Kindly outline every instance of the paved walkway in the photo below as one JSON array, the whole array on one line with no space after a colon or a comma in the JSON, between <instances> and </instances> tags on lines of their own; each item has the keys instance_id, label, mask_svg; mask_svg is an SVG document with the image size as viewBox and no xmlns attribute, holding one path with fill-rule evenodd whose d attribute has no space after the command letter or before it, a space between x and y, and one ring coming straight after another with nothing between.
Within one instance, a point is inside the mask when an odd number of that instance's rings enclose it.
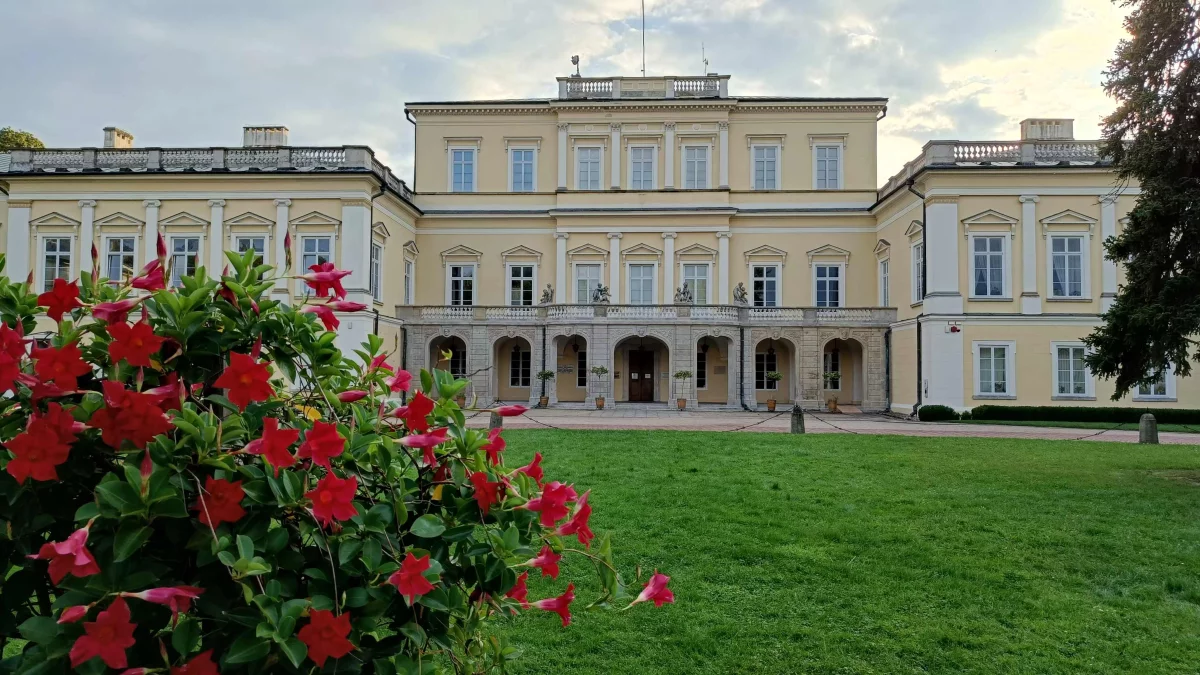
<instances>
[{"instance_id":1,"label":"paved walkway","mask_svg":"<svg viewBox=\"0 0 1200 675\"><path fill-rule=\"evenodd\" d=\"M504 419L506 428L545 428L611 430L649 430L736 431L784 433L790 430L790 412L678 411L666 407L630 408L604 410L562 409L530 410L525 416ZM970 437L1108 441L1137 443L1137 430L1111 430L920 422L876 414L806 414L805 425L808 433L849 433L944 437ZM1164 443L1200 445L1200 433L1160 432L1160 441ZM488 415L480 414L469 421L470 426L486 426Z\"/></svg>"}]
</instances>

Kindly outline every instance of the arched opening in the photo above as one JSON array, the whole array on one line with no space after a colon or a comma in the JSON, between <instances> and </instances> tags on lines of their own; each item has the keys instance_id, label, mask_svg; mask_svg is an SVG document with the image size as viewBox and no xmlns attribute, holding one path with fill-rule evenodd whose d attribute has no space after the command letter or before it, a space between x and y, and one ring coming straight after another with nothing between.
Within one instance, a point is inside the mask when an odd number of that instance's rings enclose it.
<instances>
[{"instance_id":1,"label":"arched opening","mask_svg":"<svg viewBox=\"0 0 1200 675\"><path fill-rule=\"evenodd\" d=\"M864 353L861 343L853 339L834 339L824 345L822 360L822 401L828 405L829 400L836 399L839 405L861 405L865 392L864 378L865 370L863 357Z\"/></svg>"},{"instance_id":2,"label":"arched opening","mask_svg":"<svg viewBox=\"0 0 1200 675\"><path fill-rule=\"evenodd\" d=\"M587 400L590 375L590 368L587 339L578 335L556 337L554 341L556 355L555 359L556 371L555 386L557 402L582 403Z\"/></svg>"},{"instance_id":3,"label":"arched opening","mask_svg":"<svg viewBox=\"0 0 1200 675\"><path fill-rule=\"evenodd\" d=\"M753 376L753 385L756 402L762 404L772 399L781 404L789 404L793 401L792 392L794 376L794 354L789 342L783 340L763 339L755 347ZM778 373L779 380L773 379L772 373Z\"/></svg>"},{"instance_id":4,"label":"arched opening","mask_svg":"<svg viewBox=\"0 0 1200 675\"><path fill-rule=\"evenodd\" d=\"M730 367L732 352L732 340L727 338L707 336L699 339L696 344L695 365L692 382L696 393L696 399L699 404L713 404L728 405L731 401L731 394L733 381L730 376Z\"/></svg>"},{"instance_id":5,"label":"arched opening","mask_svg":"<svg viewBox=\"0 0 1200 675\"><path fill-rule=\"evenodd\" d=\"M463 340L457 336L449 336L443 337L439 336L433 339L430 344L428 362L432 367L448 371L456 377L466 377L467 371L467 353L466 346ZM445 356L448 351L450 355L449 359Z\"/></svg>"},{"instance_id":6,"label":"arched opening","mask_svg":"<svg viewBox=\"0 0 1200 675\"><path fill-rule=\"evenodd\" d=\"M496 402L529 402L536 373L533 362L531 344L523 337L504 337L495 342L492 362L495 367L492 380L494 384L492 393Z\"/></svg>"},{"instance_id":7,"label":"arched opening","mask_svg":"<svg viewBox=\"0 0 1200 675\"><path fill-rule=\"evenodd\" d=\"M668 346L658 338L647 336L632 336L619 341L614 349L613 367L614 399L619 402L666 402L670 392L670 358Z\"/></svg>"}]
</instances>

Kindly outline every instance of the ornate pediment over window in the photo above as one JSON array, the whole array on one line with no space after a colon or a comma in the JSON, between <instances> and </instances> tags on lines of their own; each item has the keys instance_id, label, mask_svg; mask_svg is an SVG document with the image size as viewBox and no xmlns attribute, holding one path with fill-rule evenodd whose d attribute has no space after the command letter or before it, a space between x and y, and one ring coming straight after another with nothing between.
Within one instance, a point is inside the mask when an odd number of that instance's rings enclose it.
<instances>
[{"instance_id":1,"label":"ornate pediment over window","mask_svg":"<svg viewBox=\"0 0 1200 675\"><path fill-rule=\"evenodd\" d=\"M419 254L419 250L416 244L415 240L408 240L403 246L403 250L406 257L415 259L415 257Z\"/></svg>"},{"instance_id":2,"label":"ornate pediment over window","mask_svg":"<svg viewBox=\"0 0 1200 675\"><path fill-rule=\"evenodd\" d=\"M888 256L890 253L890 242L885 239L879 239L873 251L877 258L881 259Z\"/></svg>"},{"instance_id":3,"label":"ornate pediment over window","mask_svg":"<svg viewBox=\"0 0 1200 675\"><path fill-rule=\"evenodd\" d=\"M328 226L335 227L341 224L340 220L316 211L313 211L291 220L289 224L293 226Z\"/></svg>"},{"instance_id":4,"label":"ornate pediment over window","mask_svg":"<svg viewBox=\"0 0 1200 675\"><path fill-rule=\"evenodd\" d=\"M699 243L695 243L677 250L676 257L681 260L698 261L711 261L716 259L718 253L716 249L711 248Z\"/></svg>"},{"instance_id":5,"label":"ornate pediment over window","mask_svg":"<svg viewBox=\"0 0 1200 675\"><path fill-rule=\"evenodd\" d=\"M639 258L661 258L663 252L659 249L645 244L637 244L621 251L622 256L626 258L632 257Z\"/></svg>"},{"instance_id":6,"label":"ornate pediment over window","mask_svg":"<svg viewBox=\"0 0 1200 675\"><path fill-rule=\"evenodd\" d=\"M502 259L506 264L509 262L531 262L540 263L542 253L538 251L523 245L520 245L502 252L501 255Z\"/></svg>"},{"instance_id":7,"label":"ornate pediment over window","mask_svg":"<svg viewBox=\"0 0 1200 675\"><path fill-rule=\"evenodd\" d=\"M815 258L832 259L839 259L844 263L848 265L848 261L850 256L850 251L831 245L824 245L806 252L809 265L811 268Z\"/></svg>"},{"instance_id":8,"label":"ornate pediment over window","mask_svg":"<svg viewBox=\"0 0 1200 675\"><path fill-rule=\"evenodd\" d=\"M270 227L276 223L272 220L250 211L228 219L225 222L226 225L235 226Z\"/></svg>"},{"instance_id":9,"label":"ornate pediment over window","mask_svg":"<svg viewBox=\"0 0 1200 675\"><path fill-rule=\"evenodd\" d=\"M919 220L912 220L905 232L905 236L912 240L923 235L923 223Z\"/></svg>"},{"instance_id":10,"label":"ornate pediment over window","mask_svg":"<svg viewBox=\"0 0 1200 675\"><path fill-rule=\"evenodd\" d=\"M390 238L390 231L382 221L378 221L372 224L372 232L373 236L386 241L389 236Z\"/></svg>"},{"instance_id":11,"label":"ornate pediment over window","mask_svg":"<svg viewBox=\"0 0 1200 675\"><path fill-rule=\"evenodd\" d=\"M1015 228L1020 220L991 209L989 209L962 220L965 237L969 235L972 228L977 228L992 231L999 229L1007 229L1010 237L1015 237Z\"/></svg>"},{"instance_id":12,"label":"ornate pediment over window","mask_svg":"<svg viewBox=\"0 0 1200 675\"><path fill-rule=\"evenodd\" d=\"M159 225L167 227L206 227L210 224L209 220L186 212L182 212L159 220Z\"/></svg>"},{"instance_id":13,"label":"ornate pediment over window","mask_svg":"<svg viewBox=\"0 0 1200 675\"><path fill-rule=\"evenodd\" d=\"M781 263L786 262L787 252L781 249L767 245L763 245L746 251L744 255L747 264L755 262L776 262Z\"/></svg>"},{"instance_id":14,"label":"ornate pediment over window","mask_svg":"<svg viewBox=\"0 0 1200 675\"><path fill-rule=\"evenodd\" d=\"M145 223L141 220L127 214L121 212L117 212L96 220L94 224L97 227L124 227L139 228L143 227Z\"/></svg>"},{"instance_id":15,"label":"ornate pediment over window","mask_svg":"<svg viewBox=\"0 0 1200 675\"><path fill-rule=\"evenodd\" d=\"M572 249L567 252L568 256L576 257L583 256L598 256L602 258L608 256L609 250L590 244L584 244Z\"/></svg>"},{"instance_id":16,"label":"ornate pediment over window","mask_svg":"<svg viewBox=\"0 0 1200 675\"><path fill-rule=\"evenodd\" d=\"M1093 231L1097 220L1075 211L1068 209L1046 217L1040 220L1042 227L1043 239L1047 236L1050 229L1058 229L1080 231L1085 229L1090 235Z\"/></svg>"},{"instance_id":17,"label":"ornate pediment over window","mask_svg":"<svg viewBox=\"0 0 1200 675\"><path fill-rule=\"evenodd\" d=\"M458 245L441 252L442 264L444 268L449 262L460 263L470 262L479 263L483 254L479 251L463 245Z\"/></svg>"},{"instance_id":18,"label":"ornate pediment over window","mask_svg":"<svg viewBox=\"0 0 1200 675\"><path fill-rule=\"evenodd\" d=\"M30 225L34 227L49 226L61 226L78 227L81 222L57 212L52 212L31 221Z\"/></svg>"}]
</instances>

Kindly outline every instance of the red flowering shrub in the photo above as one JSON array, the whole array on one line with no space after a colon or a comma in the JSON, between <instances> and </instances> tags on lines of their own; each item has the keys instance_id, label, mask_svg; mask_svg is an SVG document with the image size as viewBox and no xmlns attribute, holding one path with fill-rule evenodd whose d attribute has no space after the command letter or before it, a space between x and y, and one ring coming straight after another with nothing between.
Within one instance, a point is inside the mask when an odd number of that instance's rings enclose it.
<instances>
[{"instance_id":1,"label":"red flowering shrub","mask_svg":"<svg viewBox=\"0 0 1200 675\"><path fill-rule=\"evenodd\" d=\"M594 606L673 603L666 576L655 573L635 599L613 566L610 538L591 532L589 493L544 477L539 453L527 467L507 468L501 433L470 429L454 400L467 384L442 371L422 372L418 380L391 365L375 335L350 359L334 346L332 311L360 311L363 305L344 300L343 272L325 264L300 277L316 291L306 307L289 307L269 297L275 279L247 253L217 282L200 270L177 289L164 289L165 260L155 261L122 287L88 275L39 295L0 276L0 481L0 645L16 634L27 640L20 654L0 663L0 673L105 672L194 674L275 672L410 673L502 671L516 651L491 633L493 622L522 611L553 611L566 626L576 610L574 584L563 583L557 596L531 600L526 584L531 567L558 583L560 559L574 553L594 561L602 591ZM520 415L518 406L495 411Z\"/></svg>"}]
</instances>

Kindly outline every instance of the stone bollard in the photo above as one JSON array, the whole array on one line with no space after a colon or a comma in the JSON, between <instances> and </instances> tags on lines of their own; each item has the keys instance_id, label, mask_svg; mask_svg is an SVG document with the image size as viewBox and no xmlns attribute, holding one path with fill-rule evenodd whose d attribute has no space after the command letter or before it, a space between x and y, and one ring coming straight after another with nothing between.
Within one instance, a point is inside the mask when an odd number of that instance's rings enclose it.
<instances>
[{"instance_id":1,"label":"stone bollard","mask_svg":"<svg viewBox=\"0 0 1200 675\"><path fill-rule=\"evenodd\" d=\"M489 425L489 429L495 429L503 427L503 417L495 412L490 413Z\"/></svg>"},{"instance_id":2,"label":"stone bollard","mask_svg":"<svg viewBox=\"0 0 1200 675\"><path fill-rule=\"evenodd\" d=\"M1157 423L1156 419L1153 414L1146 413L1141 416L1139 423L1139 444L1159 444L1159 437Z\"/></svg>"},{"instance_id":3,"label":"stone bollard","mask_svg":"<svg viewBox=\"0 0 1200 675\"><path fill-rule=\"evenodd\" d=\"M802 408L798 405L794 405L791 414L791 425L790 430L792 434L805 434L805 426L803 412Z\"/></svg>"}]
</instances>

